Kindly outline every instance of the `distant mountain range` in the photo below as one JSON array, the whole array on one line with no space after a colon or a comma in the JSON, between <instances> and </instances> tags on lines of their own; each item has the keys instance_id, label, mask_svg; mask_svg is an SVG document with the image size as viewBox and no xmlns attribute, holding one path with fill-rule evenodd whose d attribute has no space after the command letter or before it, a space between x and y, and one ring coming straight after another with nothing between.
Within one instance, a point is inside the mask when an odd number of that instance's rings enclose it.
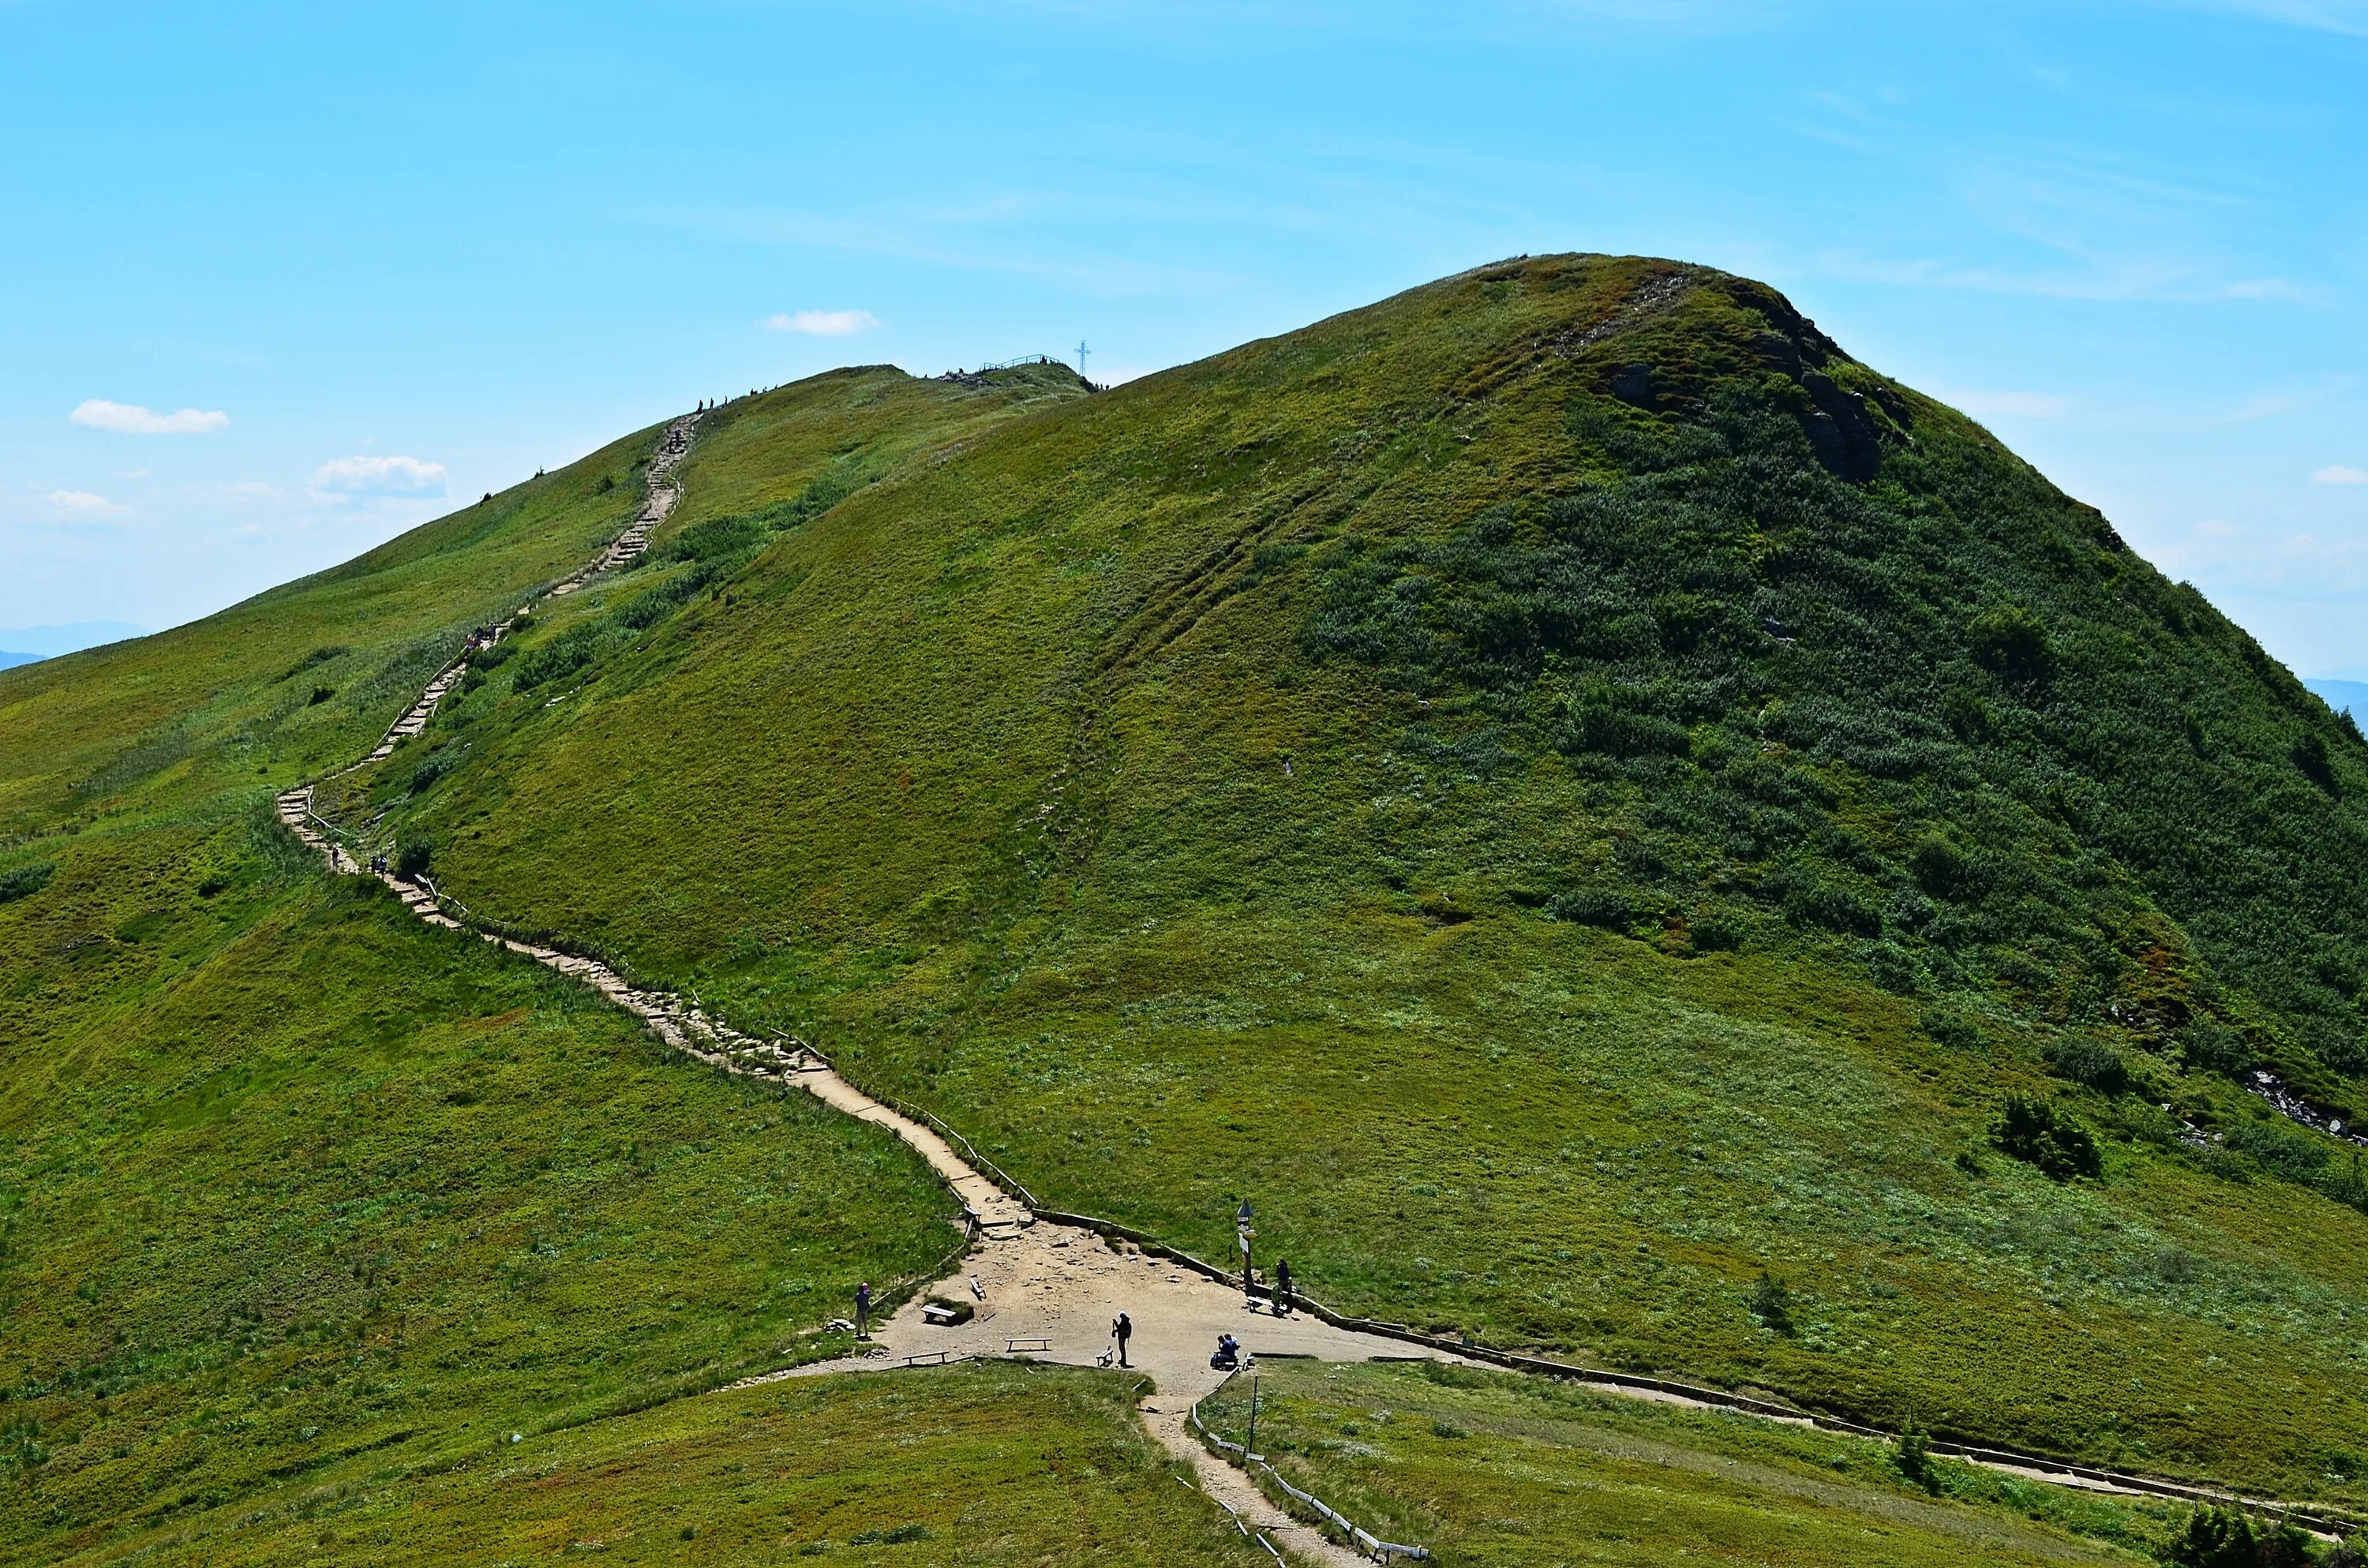
<instances>
[{"instance_id":1,"label":"distant mountain range","mask_svg":"<svg viewBox=\"0 0 2368 1568\"><path fill-rule=\"evenodd\" d=\"M131 623L109 620L0 629L0 670L36 662L85 648L147 635L147 629Z\"/></svg>"},{"instance_id":2,"label":"distant mountain range","mask_svg":"<svg viewBox=\"0 0 2368 1568\"><path fill-rule=\"evenodd\" d=\"M2332 709L2351 713L2355 719L2368 717L2368 681L2331 678L2305 678L2303 684L2326 700Z\"/></svg>"}]
</instances>

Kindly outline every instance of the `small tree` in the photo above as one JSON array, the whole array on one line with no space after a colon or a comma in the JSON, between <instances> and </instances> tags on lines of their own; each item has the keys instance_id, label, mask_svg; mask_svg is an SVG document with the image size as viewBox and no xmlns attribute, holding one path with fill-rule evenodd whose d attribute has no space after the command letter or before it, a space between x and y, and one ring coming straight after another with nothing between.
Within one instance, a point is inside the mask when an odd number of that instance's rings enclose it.
<instances>
[{"instance_id":1,"label":"small tree","mask_svg":"<svg viewBox=\"0 0 2368 1568\"><path fill-rule=\"evenodd\" d=\"M1930 1455L1928 1436L1911 1421L1904 1426L1895 1443L1894 1460L1902 1474L1912 1483L1936 1494L1941 1491L1940 1474Z\"/></svg>"},{"instance_id":2,"label":"small tree","mask_svg":"<svg viewBox=\"0 0 2368 1568\"><path fill-rule=\"evenodd\" d=\"M1792 1300L1791 1293L1783 1282L1763 1269L1749 1296L1748 1306L1753 1316L1764 1326L1778 1334L1791 1335L1796 1331L1791 1314Z\"/></svg>"}]
</instances>

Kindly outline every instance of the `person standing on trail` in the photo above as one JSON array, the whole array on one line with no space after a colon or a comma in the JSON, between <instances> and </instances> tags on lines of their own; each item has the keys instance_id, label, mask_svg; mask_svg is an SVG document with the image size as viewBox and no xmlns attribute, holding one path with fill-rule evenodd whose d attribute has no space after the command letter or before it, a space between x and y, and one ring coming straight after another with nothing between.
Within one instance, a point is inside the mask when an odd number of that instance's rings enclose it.
<instances>
[{"instance_id":1,"label":"person standing on trail","mask_svg":"<svg viewBox=\"0 0 2368 1568\"><path fill-rule=\"evenodd\" d=\"M868 1324L871 1303L871 1290L868 1282L860 1282L857 1287L855 1296L856 1334L859 1340L869 1338Z\"/></svg>"},{"instance_id":2,"label":"person standing on trail","mask_svg":"<svg viewBox=\"0 0 2368 1568\"><path fill-rule=\"evenodd\" d=\"M1131 1364L1128 1359L1128 1346L1133 1331L1129 1314L1122 1311L1114 1321L1111 1333L1117 1344L1118 1364L1121 1368L1131 1369Z\"/></svg>"},{"instance_id":3,"label":"person standing on trail","mask_svg":"<svg viewBox=\"0 0 2368 1568\"><path fill-rule=\"evenodd\" d=\"M1275 1316L1287 1315L1292 1309L1292 1276L1287 1260L1278 1259L1274 1275L1273 1301Z\"/></svg>"}]
</instances>

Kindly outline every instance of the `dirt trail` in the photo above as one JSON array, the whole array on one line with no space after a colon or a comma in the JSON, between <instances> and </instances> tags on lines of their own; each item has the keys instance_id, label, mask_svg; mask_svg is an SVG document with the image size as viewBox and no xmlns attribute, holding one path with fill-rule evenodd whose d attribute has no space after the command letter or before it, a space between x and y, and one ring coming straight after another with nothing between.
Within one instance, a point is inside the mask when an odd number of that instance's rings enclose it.
<instances>
[{"instance_id":1,"label":"dirt trail","mask_svg":"<svg viewBox=\"0 0 2368 1568\"><path fill-rule=\"evenodd\" d=\"M915 1148L968 1208L973 1244L953 1270L881 1324L863 1355L751 1378L735 1387L833 1372L871 1371L991 1356L1088 1367L1112 1349L1110 1322L1123 1310L1135 1324L1128 1360L1156 1382L1137 1407L1148 1432L1242 1523L1298 1561L1346 1566L1367 1559L1282 1513L1237 1469L1206 1449L1190 1430L1189 1410L1224 1381L1207 1362L1220 1333L1233 1333L1248 1354L1331 1361L1462 1359L1444 1350L1332 1325L1301 1313L1282 1318L1230 1287L1085 1228L1045 1220L966 1161L945 1135L856 1088L802 1040L746 1036L678 994L635 988L600 961L479 930L480 937L586 983L639 1018L667 1045L722 1070L797 1086L842 1112L882 1127ZM632 525L587 565L547 592L553 597L579 591L599 574L636 558L679 498L674 471L691 443L696 415L669 424L649 472L649 499ZM278 797L279 819L338 874L376 874L420 920L447 929L473 929L429 890L384 871L368 873L314 811L312 784ZM2067 1471L2040 1459L1992 1453L1959 1457L2023 1479L2131 1495L2176 1494L2237 1500L2226 1494ZM322 783L386 757L403 739L420 733L467 666L467 654L442 671L368 756L323 778ZM1707 1410L1728 1410L1716 1400L1567 1378L1601 1392ZM961 1325L933 1325L923 1312L930 1295L972 1303L975 1315ZM493 627L484 643L499 639L516 615Z\"/></svg>"}]
</instances>

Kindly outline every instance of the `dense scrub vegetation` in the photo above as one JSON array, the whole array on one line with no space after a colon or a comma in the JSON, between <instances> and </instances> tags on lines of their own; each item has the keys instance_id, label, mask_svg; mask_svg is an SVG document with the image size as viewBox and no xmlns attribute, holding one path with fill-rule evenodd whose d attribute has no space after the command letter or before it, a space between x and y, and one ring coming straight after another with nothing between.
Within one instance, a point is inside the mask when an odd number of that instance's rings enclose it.
<instances>
[{"instance_id":1,"label":"dense scrub vegetation","mask_svg":"<svg viewBox=\"0 0 2368 1568\"><path fill-rule=\"evenodd\" d=\"M1624 819L1618 860L1590 869L1541 867L1541 886L1560 914L1624 929L1712 924L1714 946L1763 915L1859 941L1858 958L1886 987L1909 994L1969 994L2172 1061L2233 1072L2267 1064L2348 1119L2368 1062L2368 935L2357 890L2368 881L2368 829L2344 799L2368 788L2368 753L2354 732L2199 598L2133 558L2101 519L1930 405L1918 440L1912 398L1839 361L1802 328L1768 337L1767 360L1657 415L1603 394L1572 403L1581 472L1559 492L1497 505L1448 534L1378 544L1352 530L1310 562L1322 596L1303 633L1311 654L1358 659L1433 707L1401 737L1402 748L1486 777L1550 750L1600 787L1597 806ZM1811 440L1813 403L1782 369L1822 355L1871 427L1881 458L1862 483L1829 471Z\"/></svg>"},{"instance_id":2,"label":"dense scrub vegetation","mask_svg":"<svg viewBox=\"0 0 2368 1568\"><path fill-rule=\"evenodd\" d=\"M744 1018L816 1038L857 1080L930 1104L1045 1196L1222 1255L1244 1195L1312 1290L1343 1306L1503 1342L1758 1385L1891 1422L2305 1491L2358 1487L2368 1228L2350 1153L2247 1091L2268 1070L2335 1116L2353 1108L2362 760L2357 741L2241 634L1964 419L1850 361L1768 290L1662 262L1542 257L1472 274L1093 398L1052 398L958 446L860 449L872 482L786 530L747 522L805 494L819 470L771 459L756 414L693 450L678 551L558 610L520 645L598 649L564 682L518 692L496 671L424 742L463 759L416 798L394 766L357 787L437 841L439 881L525 930L560 933ZM699 591L637 628L637 600L711 568ZM1763 1275L1789 1292L1784 1333L1752 1310Z\"/></svg>"}]
</instances>

